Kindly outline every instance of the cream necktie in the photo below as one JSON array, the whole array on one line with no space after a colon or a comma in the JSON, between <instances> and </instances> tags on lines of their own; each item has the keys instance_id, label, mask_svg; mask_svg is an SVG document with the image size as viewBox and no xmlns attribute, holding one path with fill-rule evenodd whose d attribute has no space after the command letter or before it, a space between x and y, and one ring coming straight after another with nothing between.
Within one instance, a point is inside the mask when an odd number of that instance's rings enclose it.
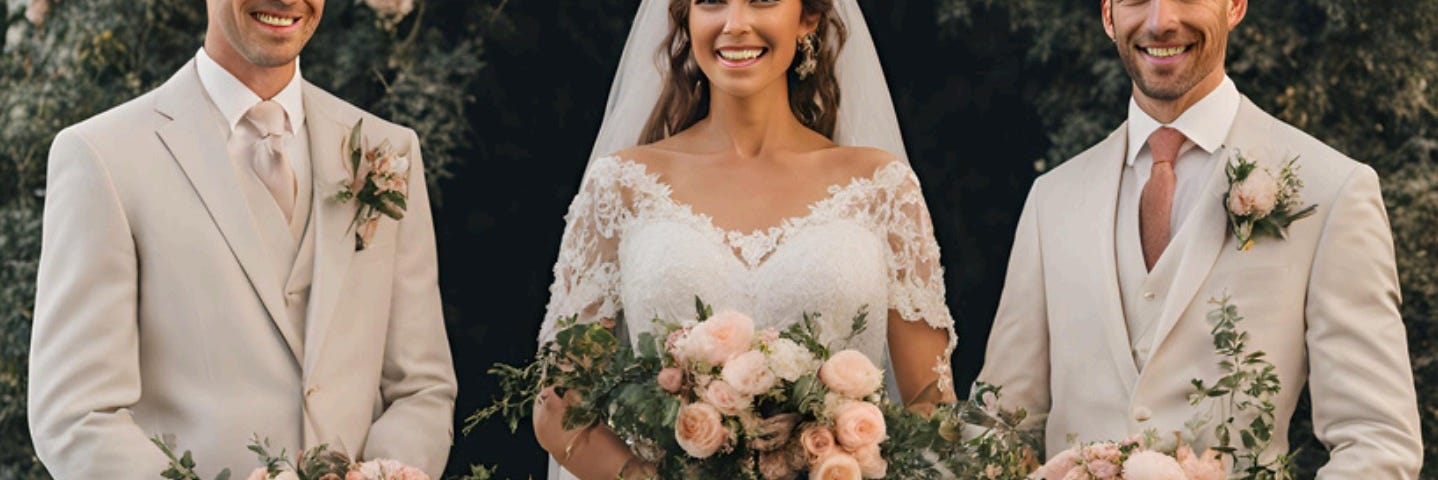
<instances>
[{"instance_id":1,"label":"cream necktie","mask_svg":"<svg viewBox=\"0 0 1438 480\"><path fill-rule=\"evenodd\" d=\"M245 116L256 128L260 139L254 147L254 155L252 166L256 174L269 190L287 222L291 219L296 196L295 174L285 153L285 142L293 134L288 129L286 113L283 107L273 100L265 100L250 109Z\"/></svg>"},{"instance_id":2,"label":"cream necktie","mask_svg":"<svg viewBox=\"0 0 1438 480\"><path fill-rule=\"evenodd\" d=\"M1143 253L1147 269L1151 271L1171 240L1171 213L1176 183L1174 166L1179 150L1186 138L1180 131L1167 127L1161 127L1147 139L1153 159L1150 178L1143 189L1140 199L1140 230Z\"/></svg>"}]
</instances>

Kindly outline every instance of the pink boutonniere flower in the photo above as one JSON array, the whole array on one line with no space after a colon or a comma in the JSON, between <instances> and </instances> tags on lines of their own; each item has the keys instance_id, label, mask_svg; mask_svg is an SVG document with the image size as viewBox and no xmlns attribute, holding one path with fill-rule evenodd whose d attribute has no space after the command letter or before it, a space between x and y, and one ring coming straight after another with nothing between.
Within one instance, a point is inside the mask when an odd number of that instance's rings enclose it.
<instances>
[{"instance_id":1,"label":"pink boutonniere flower","mask_svg":"<svg viewBox=\"0 0 1438 480\"><path fill-rule=\"evenodd\" d=\"M360 206L352 223L356 237L356 250L362 250L368 247L377 229L380 218L386 216L396 220L403 219L407 207L408 185L411 165L407 154L398 153L386 140L372 147L368 138L362 135L362 118L354 126L342 147L351 175L350 184L342 185L334 200L341 202L357 201Z\"/></svg>"},{"instance_id":2,"label":"pink boutonniere flower","mask_svg":"<svg viewBox=\"0 0 1438 480\"><path fill-rule=\"evenodd\" d=\"M1240 152L1225 166L1229 187L1223 198L1224 205L1234 234L1239 243L1239 250L1244 251L1251 249L1259 236L1270 236L1280 239L1286 239L1288 226L1294 222L1313 214L1317 207L1316 203L1302 207L1299 192L1303 184L1297 173L1296 157L1284 162L1277 176L1268 169L1248 159Z\"/></svg>"}]
</instances>

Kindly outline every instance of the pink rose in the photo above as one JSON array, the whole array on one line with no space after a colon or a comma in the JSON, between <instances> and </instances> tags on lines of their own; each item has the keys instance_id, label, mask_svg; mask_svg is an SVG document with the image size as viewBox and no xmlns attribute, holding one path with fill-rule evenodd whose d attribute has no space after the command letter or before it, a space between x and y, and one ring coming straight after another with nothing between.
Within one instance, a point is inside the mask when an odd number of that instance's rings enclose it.
<instances>
[{"instance_id":1,"label":"pink rose","mask_svg":"<svg viewBox=\"0 0 1438 480\"><path fill-rule=\"evenodd\" d=\"M759 459L759 470L763 479L768 480L790 480L796 478L798 474L790 465L783 451L768 451L760 454Z\"/></svg>"},{"instance_id":2,"label":"pink rose","mask_svg":"<svg viewBox=\"0 0 1438 480\"><path fill-rule=\"evenodd\" d=\"M1114 463L1107 460L1100 459L1087 462L1085 466L1090 474L1098 480L1116 480L1121 472L1120 467Z\"/></svg>"},{"instance_id":3,"label":"pink rose","mask_svg":"<svg viewBox=\"0 0 1438 480\"><path fill-rule=\"evenodd\" d=\"M1227 477L1227 473L1217 451L1211 449L1205 450L1202 456L1195 456L1191 448L1186 445L1180 447L1176 454L1176 458L1189 480L1223 480Z\"/></svg>"},{"instance_id":4,"label":"pink rose","mask_svg":"<svg viewBox=\"0 0 1438 480\"><path fill-rule=\"evenodd\" d=\"M758 340L766 345L776 341L780 338L779 332L772 327L769 327L762 330L758 333Z\"/></svg>"},{"instance_id":5,"label":"pink rose","mask_svg":"<svg viewBox=\"0 0 1438 480\"><path fill-rule=\"evenodd\" d=\"M1069 449L1062 452L1052 458L1041 467L1033 472L1030 477L1045 480L1063 480L1070 471L1075 469L1078 461L1081 457L1077 451L1073 449Z\"/></svg>"},{"instance_id":6,"label":"pink rose","mask_svg":"<svg viewBox=\"0 0 1438 480\"><path fill-rule=\"evenodd\" d=\"M880 446L876 444L856 449L853 454L860 467L863 478L868 479L880 479L886 477L888 463L882 456Z\"/></svg>"},{"instance_id":7,"label":"pink rose","mask_svg":"<svg viewBox=\"0 0 1438 480\"><path fill-rule=\"evenodd\" d=\"M268 470L264 467L259 467L252 471L246 478L246 480L264 480L268 479Z\"/></svg>"},{"instance_id":8,"label":"pink rose","mask_svg":"<svg viewBox=\"0 0 1438 480\"><path fill-rule=\"evenodd\" d=\"M709 457L715 453L723 446L729 435L728 431L724 428L719 411L709 404L698 402L682 406L678 413L675 424L675 432L676 440L684 451L692 457L701 459Z\"/></svg>"},{"instance_id":9,"label":"pink rose","mask_svg":"<svg viewBox=\"0 0 1438 480\"><path fill-rule=\"evenodd\" d=\"M854 457L841 453L833 453L821 459L815 469L811 471L810 480L859 480L863 478L862 471L858 462Z\"/></svg>"},{"instance_id":10,"label":"pink rose","mask_svg":"<svg viewBox=\"0 0 1438 480\"><path fill-rule=\"evenodd\" d=\"M870 403L854 401L840 406L834 413L834 428L838 442L847 449L852 451L862 447L877 445L886 438L886 427L882 413L877 406Z\"/></svg>"},{"instance_id":11,"label":"pink rose","mask_svg":"<svg viewBox=\"0 0 1438 480\"><path fill-rule=\"evenodd\" d=\"M800 435L800 442L809 456L811 464L837 450L837 446L834 434L830 428L820 425L809 425L803 429Z\"/></svg>"},{"instance_id":12,"label":"pink rose","mask_svg":"<svg viewBox=\"0 0 1438 480\"><path fill-rule=\"evenodd\" d=\"M882 372L863 354L853 350L846 350L836 353L822 365L819 371L819 379L831 390L853 399L860 399L873 393L882 388L883 376Z\"/></svg>"},{"instance_id":13,"label":"pink rose","mask_svg":"<svg viewBox=\"0 0 1438 480\"><path fill-rule=\"evenodd\" d=\"M1267 216L1275 207L1280 187L1277 181L1265 168L1259 167L1253 169L1243 181L1234 183L1230 188L1227 208L1235 215L1261 217Z\"/></svg>"},{"instance_id":14,"label":"pink rose","mask_svg":"<svg viewBox=\"0 0 1438 480\"><path fill-rule=\"evenodd\" d=\"M1116 464L1120 462L1122 458L1122 453L1116 445L1111 443L1098 443L1083 447L1081 452L1086 461L1104 460Z\"/></svg>"},{"instance_id":15,"label":"pink rose","mask_svg":"<svg viewBox=\"0 0 1438 480\"><path fill-rule=\"evenodd\" d=\"M722 369L721 377L739 392L746 395L755 396L768 392L777 382L777 378L767 366L767 359L761 351L752 350L729 359Z\"/></svg>"},{"instance_id":16,"label":"pink rose","mask_svg":"<svg viewBox=\"0 0 1438 480\"><path fill-rule=\"evenodd\" d=\"M671 367L666 367L659 372L657 379L660 386L669 393L677 395L682 387L684 374L679 368Z\"/></svg>"},{"instance_id":17,"label":"pink rose","mask_svg":"<svg viewBox=\"0 0 1438 480\"><path fill-rule=\"evenodd\" d=\"M700 398L713 406L720 412L726 415L738 415L750 407L753 398L739 392L726 382L718 379L709 383L703 390Z\"/></svg>"},{"instance_id":18,"label":"pink rose","mask_svg":"<svg viewBox=\"0 0 1438 480\"><path fill-rule=\"evenodd\" d=\"M1175 459L1161 453L1152 451L1140 451L1132 454L1123 464L1123 477L1127 480L1187 480L1185 472Z\"/></svg>"},{"instance_id":19,"label":"pink rose","mask_svg":"<svg viewBox=\"0 0 1438 480\"><path fill-rule=\"evenodd\" d=\"M692 361L704 362L711 366L721 366L731 358L749 350L754 338L754 325L752 319L742 314L732 311L723 311L696 325L684 339L686 355Z\"/></svg>"},{"instance_id":20,"label":"pink rose","mask_svg":"<svg viewBox=\"0 0 1438 480\"><path fill-rule=\"evenodd\" d=\"M343 480L366 480L363 474L359 469L352 469L347 472Z\"/></svg>"}]
</instances>

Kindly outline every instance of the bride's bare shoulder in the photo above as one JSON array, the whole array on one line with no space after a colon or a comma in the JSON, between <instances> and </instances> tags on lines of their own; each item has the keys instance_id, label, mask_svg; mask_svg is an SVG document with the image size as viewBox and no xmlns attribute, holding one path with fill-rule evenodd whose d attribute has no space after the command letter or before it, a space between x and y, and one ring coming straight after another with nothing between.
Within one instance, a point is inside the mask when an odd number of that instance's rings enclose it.
<instances>
[{"instance_id":1,"label":"bride's bare shoulder","mask_svg":"<svg viewBox=\"0 0 1438 480\"><path fill-rule=\"evenodd\" d=\"M819 151L820 161L827 165L831 165L836 174L843 176L860 178L872 176L878 169L899 160L893 154L881 149L869 147L841 146L836 146Z\"/></svg>"},{"instance_id":2,"label":"bride's bare shoulder","mask_svg":"<svg viewBox=\"0 0 1438 480\"><path fill-rule=\"evenodd\" d=\"M642 166L651 173L663 174L663 172L668 172L675 161L690 155L688 146L683 138L669 137L662 140L649 144L633 146L611 154L624 161L628 161Z\"/></svg>"}]
</instances>

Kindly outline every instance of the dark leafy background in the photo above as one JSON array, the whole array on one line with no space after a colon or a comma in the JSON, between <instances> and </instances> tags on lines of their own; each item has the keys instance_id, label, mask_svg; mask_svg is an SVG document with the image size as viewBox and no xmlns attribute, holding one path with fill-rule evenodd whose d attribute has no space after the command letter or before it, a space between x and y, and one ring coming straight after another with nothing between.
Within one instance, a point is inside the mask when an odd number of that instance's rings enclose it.
<instances>
[{"instance_id":1,"label":"dark leafy background","mask_svg":"<svg viewBox=\"0 0 1438 480\"><path fill-rule=\"evenodd\" d=\"M492 362L522 362L532 355L568 202L576 190L637 1L419 0L421 8L391 31L376 27L375 14L356 2L331 0L320 33L304 54L304 76L356 104L419 130L431 171L446 318L460 384L459 417L485 403L497 386L484 372ZM949 299L962 338L953 362L956 381L965 385L977 374L1000 289L1018 211L1033 177L1102 137L1121 122L1129 85L1099 22L1097 0L872 0L863 2L893 93L912 162L923 183L944 256ZM1438 443L1438 273L1438 74L1438 3L1431 0L1296 0L1252 3L1249 17L1232 37L1228 68L1240 89L1262 107L1376 168L1382 174L1395 240L1427 445ZM5 0L0 15L6 26L0 56L0 333L0 478L45 478L34 462L24 418L25 363L33 299L45 157L58 129L149 90L195 53L204 27L203 5L195 0L60 0L41 29L23 19L26 0ZM449 472L457 474L469 463L498 465L500 478L543 477L544 458L526 427L514 435L496 421L456 440ZM1290 437L1305 448L1303 479L1322 463L1322 449L1300 419ZM1423 478L1438 478L1438 467L1429 467ZM1438 448L1429 446L1429 463L1438 460Z\"/></svg>"}]
</instances>

